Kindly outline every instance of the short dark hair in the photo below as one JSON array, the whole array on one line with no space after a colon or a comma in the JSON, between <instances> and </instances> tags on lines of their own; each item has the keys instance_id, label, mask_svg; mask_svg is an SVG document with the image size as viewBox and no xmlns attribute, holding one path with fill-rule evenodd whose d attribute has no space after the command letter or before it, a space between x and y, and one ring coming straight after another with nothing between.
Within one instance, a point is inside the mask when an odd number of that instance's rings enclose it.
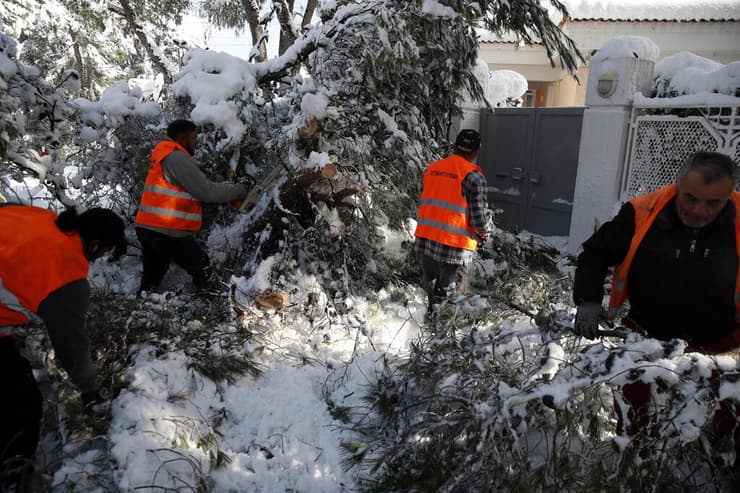
<instances>
[{"instance_id":1,"label":"short dark hair","mask_svg":"<svg viewBox=\"0 0 740 493\"><path fill-rule=\"evenodd\" d=\"M197 127L192 121L184 119L180 119L172 121L168 126L167 131L168 137L172 139L177 139L180 135L194 131L197 131Z\"/></svg>"},{"instance_id":2,"label":"short dark hair","mask_svg":"<svg viewBox=\"0 0 740 493\"><path fill-rule=\"evenodd\" d=\"M684 178L688 172L694 170L700 173L705 184L710 184L715 183L726 177L730 177L733 181L735 188L738 183L738 167L734 160L728 156L719 152L701 151L697 151L687 157L678 172L676 179L677 182Z\"/></svg>"},{"instance_id":3,"label":"short dark hair","mask_svg":"<svg viewBox=\"0 0 740 493\"><path fill-rule=\"evenodd\" d=\"M125 225L122 219L109 209L101 208L91 208L80 214L72 207L62 212L56 220L57 227L64 232L76 231L84 241L97 240L105 247L114 247L114 256L119 256L124 253L126 248Z\"/></svg>"}]
</instances>

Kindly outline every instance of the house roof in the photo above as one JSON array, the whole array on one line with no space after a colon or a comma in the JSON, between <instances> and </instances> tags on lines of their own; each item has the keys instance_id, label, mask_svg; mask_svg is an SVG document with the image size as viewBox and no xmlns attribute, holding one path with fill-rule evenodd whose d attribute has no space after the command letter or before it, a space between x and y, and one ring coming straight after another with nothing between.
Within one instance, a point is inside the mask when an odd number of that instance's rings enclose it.
<instances>
[{"instance_id":1,"label":"house roof","mask_svg":"<svg viewBox=\"0 0 740 493\"><path fill-rule=\"evenodd\" d=\"M550 18L557 24L563 26L566 32L581 23L640 23L653 22L668 23L740 22L740 0L561 0L568 12L568 18L564 20L562 14L550 8ZM512 32L505 32L499 35L483 28L476 29L480 43L520 43L519 37ZM740 25L737 30L740 34Z\"/></svg>"},{"instance_id":2,"label":"house roof","mask_svg":"<svg viewBox=\"0 0 740 493\"><path fill-rule=\"evenodd\" d=\"M721 21L740 20L740 0L562 0L569 14L571 20L630 21Z\"/></svg>"}]
</instances>

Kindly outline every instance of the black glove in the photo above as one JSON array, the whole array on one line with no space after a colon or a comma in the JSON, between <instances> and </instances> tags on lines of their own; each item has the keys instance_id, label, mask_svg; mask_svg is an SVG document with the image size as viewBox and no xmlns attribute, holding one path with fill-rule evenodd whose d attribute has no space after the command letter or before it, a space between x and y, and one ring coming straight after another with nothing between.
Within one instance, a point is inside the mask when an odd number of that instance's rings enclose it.
<instances>
[{"instance_id":1,"label":"black glove","mask_svg":"<svg viewBox=\"0 0 740 493\"><path fill-rule=\"evenodd\" d=\"M577 308L574 331L579 335L591 339L595 339L598 337L599 323L607 320L607 316L606 312L600 303L592 302L582 302Z\"/></svg>"},{"instance_id":2,"label":"black glove","mask_svg":"<svg viewBox=\"0 0 740 493\"><path fill-rule=\"evenodd\" d=\"M256 183L256 179L250 175L243 175L238 178L238 182L244 185L247 189L248 190L252 189L254 187Z\"/></svg>"},{"instance_id":3,"label":"black glove","mask_svg":"<svg viewBox=\"0 0 740 493\"><path fill-rule=\"evenodd\" d=\"M101 395L98 389L97 389L81 393L81 399L83 406L83 412L86 414L97 414L104 413L107 409L108 405L108 401L105 397Z\"/></svg>"},{"instance_id":4,"label":"black glove","mask_svg":"<svg viewBox=\"0 0 740 493\"><path fill-rule=\"evenodd\" d=\"M108 258L109 262L114 262L119 261L122 256L126 254L127 248L127 243L125 239L120 240L114 247L111 253Z\"/></svg>"}]
</instances>

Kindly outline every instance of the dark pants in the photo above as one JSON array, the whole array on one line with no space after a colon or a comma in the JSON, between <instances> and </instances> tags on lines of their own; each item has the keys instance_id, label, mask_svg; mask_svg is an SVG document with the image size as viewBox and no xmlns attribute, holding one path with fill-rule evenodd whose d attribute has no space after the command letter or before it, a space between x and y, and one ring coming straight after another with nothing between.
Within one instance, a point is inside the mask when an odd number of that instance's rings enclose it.
<instances>
[{"instance_id":1,"label":"dark pants","mask_svg":"<svg viewBox=\"0 0 740 493\"><path fill-rule=\"evenodd\" d=\"M441 303L446 297L447 289L453 282L456 283L456 292L459 294L465 294L467 287L467 267L464 265L452 264L438 261L422 253L417 253L416 258L420 268L422 285L427 294L428 300L428 311L431 312L433 305Z\"/></svg>"},{"instance_id":2,"label":"dark pants","mask_svg":"<svg viewBox=\"0 0 740 493\"><path fill-rule=\"evenodd\" d=\"M14 337L2 336L0 340L0 392L5 396L0 407L0 490L5 490L22 480L24 476L32 471L34 458L39 439L42 414L42 397L32 373L30 363L16 350Z\"/></svg>"},{"instance_id":3,"label":"dark pants","mask_svg":"<svg viewBox=\"0 0 740 493\"><path fill-rule=\"evenodd\" d=\"M143 273L139 291L154 292L158 290L172 262L183 268L192 277L193 283L197 289L206 288L211 280L210 260L206 252L200 247L195 238L191 236L179 238L142 228L136 228L136 234L142 246L143 254Z\"/></svg>"}]
</instances>

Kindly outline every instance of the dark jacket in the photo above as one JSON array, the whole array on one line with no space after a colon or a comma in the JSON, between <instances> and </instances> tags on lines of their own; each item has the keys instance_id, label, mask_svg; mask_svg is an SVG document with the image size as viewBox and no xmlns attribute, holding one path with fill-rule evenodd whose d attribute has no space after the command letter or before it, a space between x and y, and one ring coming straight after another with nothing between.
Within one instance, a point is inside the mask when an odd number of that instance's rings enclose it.
<instances>
[{"instance_id":1,"label":"dark jacket","mask_svg":"<svg viewBox=\"0 0 740 493\"><path fill-rule=\"evenodd\" d=\"M686 227L676 215L675 198L666 205L649 230L638 249L628 275L630 309L628 315L651 336L659 339L682 338L694 345L717 341L736 331L734 293L738 265L734 227L736 216L735 207L731 200L712 224L697 230ZM634 208L627 202L613 220L604 224L595 234L584 243L575 274L574 302L589 301L602 302L604 291L603 287L608 268L622 262L628 251L635 229ZM724 347L718 350L729 350L733 347Z\"/></svg>"},{"instance_id":2,"label":"dark jacket","mask_svg":"<svg viewBox=\"0 0 740 493\"><path fill-rule=\"evenodd\" d=\"M96 389L96 369L90 355L90 344L85 324L85 318L89 303L90 286L87 279L78 279L67 283L47 295L38 306L37 314L43 321L55 352L55 356L61 367L65 369L73 383L84 393ZM25 275L29 272L28 265L16 265L6 262L0 262L0 281L4 277L6 269L12 269L15 275ZM11 237L22 237L24 233L23 224L14 229L6 228L0 232L0 245ZM26 207L19 204L0 204L0 214L12 207ZM37 260L43 265L52 261L48 255ZM3 330L2 332L11 333L16 332Z\"/></svg>"}]
</instances>

